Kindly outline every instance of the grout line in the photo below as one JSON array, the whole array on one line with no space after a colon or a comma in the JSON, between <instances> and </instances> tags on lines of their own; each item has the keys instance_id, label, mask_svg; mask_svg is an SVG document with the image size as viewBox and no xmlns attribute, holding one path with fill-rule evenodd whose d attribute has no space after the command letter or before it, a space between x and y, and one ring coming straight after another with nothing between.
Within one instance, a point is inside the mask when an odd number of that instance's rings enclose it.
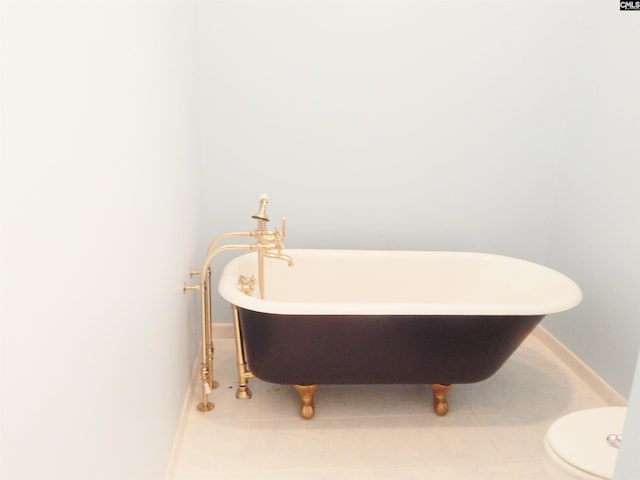
<instances>
[{"instance_id":1,"label":"grout line","mask_svg":"<svg viewBox=\"0 0 640 480\"><path fill-rule=\"evenodd\" d=\"M575 375L589 386L598 395L611 406L627 406L627 399L613 388L578 356L544 327L539 325L531 334L536 338L546 347Z\"/></svg>"}]
</instances>

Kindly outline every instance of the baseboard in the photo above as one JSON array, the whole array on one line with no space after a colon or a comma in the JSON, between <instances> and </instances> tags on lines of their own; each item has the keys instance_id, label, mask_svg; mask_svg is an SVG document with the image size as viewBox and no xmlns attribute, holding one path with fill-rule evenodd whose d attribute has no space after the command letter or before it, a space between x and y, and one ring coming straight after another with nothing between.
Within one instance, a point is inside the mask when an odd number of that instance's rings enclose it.
<instances>
[{"instance_id":1,"label":"baseboard","mask_svg":"<svg viewBox=\"0 0 640 480\"><path fill-rule=\"evenodd\" d=\"M213 332L214 342L216 338L235 338L235 333L233 324L229 323L217 323L219 324L213 323L213 329L212 334Z\"/></svg>"},{"instance_id":2,"label":"baseboard","mask_svg":"<svg viewBox=\"0 0 640 480\"><path fill-rule=\"evenodd\" d=\"M200 356L198 355L194 362L192 372L183 403L178 426L174 439L165 475L165 480L173 480L175 477L175 473L177 465L177 456L182 443L186 426L186 420L188 417L188 411L192 404L191 400L193 395L194 389L200 386ZM226 322L220 324L213 324L213 329L212 333L214 338L235 338L234 325Z\"/></svg>"},{"instance_id":3,"label":"baseboard","mask_svg":"<svg viewBox=\"0 0 640 480\"><path fill-rule=\"evenodd\" d=\"M597 394L606 402L612 406L627 406L628 400L613 388L578 356L545 328L539 325L531 334L540 341L564 364L579 378L583 381Z\"/></svg>"},{"instance_id":4,"label":"baseboard","mask_svg":"<svg viewBox=\"0 0 640 480\"><path fill-rule=\"evenodd\" d=\"M191 402L195 386L198 384L197 380L199 376L200 357L198 356L195 360L185 396L183 402L178 425L174 439L165 475L165 480L172 480L175 478L175 474L177 463L177 455L182 444L188 416L188 411L191 405Z\"/></svg>"}]
</instances>

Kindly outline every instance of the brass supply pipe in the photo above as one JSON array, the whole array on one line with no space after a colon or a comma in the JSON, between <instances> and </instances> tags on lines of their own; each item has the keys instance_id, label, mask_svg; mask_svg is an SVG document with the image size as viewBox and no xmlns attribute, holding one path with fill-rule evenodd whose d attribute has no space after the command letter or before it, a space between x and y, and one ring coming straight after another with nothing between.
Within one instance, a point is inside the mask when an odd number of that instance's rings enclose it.
<instances>
[{"instance_id":1,"label":"brass supply pipe","mask_svg":"<svg viewBox=\"0 0 640 480\"><path fill-rule=\"evenodd\" d=\"M193 291L200 290L200 286L198 285L188 285L184 283L182 288L183 290L183 294L184 294L188 291Z\"/></svg>"},{"instance_id":2,"label":"brass supply pipe","mask_svg":"<svg viewBox=\"0 0 640 480\"><path fill-rule=\"evenodd\" d=\"M211 389L216 387L218 383L213 380L213 365L214 349L213 342L211 300L211 270L210 265L214 257L221 252L232 250L251 250L257 252L258 262L259 292L260 298L264 299L264 258L271 258L285 260L291 267L293 263L290 257L281 253L284 246L286 219L282 218L282 231L277 227L272 231L267 231L267 223L269 218L266 212L268 197L263 193L260 198L259 211L251 217L257 220L256 230L225 233L217 236L209 244L206 251L206 256L200 271L190 270L190 276L199 275L200 279L199 285L191 286L183 285L183 292L190 290L200 290L200 304L202 339L201 352L202 401L198 406L199 411L208 411L214 408L213 404L209 402L208 395ZM245 387L244 398L250 398L250 392L247 387L247 380L254 376L246 367L246 361L244 357L242 334L236 309L234 313L234 324L236 331L236 344L238 355L238 376L240 384L239 391ZM257 239L254 244L232 244L217 246L223 240L238 237L248 237Z\"/></svg>"},{"instance_id":3,"label":"brass supply pipe","mask_svg":"<svg viewBox=\"0 0 640 480\"><path fill-rule=\"evenodd\" d=\"M208 253L204 261L200 272L208 272L200 275L200 294L201 331L202 335L201 354L201 371L202 393L202 401L197 408L201 411L209 411L214 408L213 404L208 400L208 396L210 389L214 388L213 375L213 343L211 322L210 275L210 263L216 255L224 251L233 250L250 250L255 245L245 244L236 244L234 245L224 245L214 249Z\"/></svg>"},{"instance_id":4,"label":"brass supply pipe","mask_svg":"<svg viewBox=\"0 0 640 480\"><path fill-rule=\"evenodd\" d=\"M214 351L212 329L212 320L211 297L211 269L209 265L207 269L207 289L205 297L207 317L207 366L211 376L209 384L211 388L218 388L218 383L213 378L213 359Z\"/></svg>"},{"instance_id":5,"label":"brass supply pipe","mask_svg":"<svg viewBox=\"0 0 640 480\"><path fill-rule=\"evenodd\" d=\"M281 244L278 239L279 233L257 231L248 232L250 236L257 237L263 241L252 244L233 244L223 245L209 250L201 269L199 286L189 287L184 287L185 290L200 290L200 305L202 338L201 353L201 365L202 401L198 406L199 411L209 411L215 407L208 400L209 391L217 387L217 383L213 379L213 360L214 352L212 328L211 297L211 271L210 264L216 255L225 251L236 250L247 250L256 251L258 256L258 268L260 288L260 297L264 299L264 258L269 258L286 260L290 267L293 263L289 256L280 253ZM229 236L241 236L247 233L238 233L220 235L210 246ZM245 371L243 378L249 378L250 373ZM264 241L275 239L275 243ZM243 356L242 365L246 366ZM240 343L240 351L242 351L242 344Z\"/></svg>"},{"instance_id":6,"label":"brass supply pipe","mask_svg":"<svg viewBox=\"0 0 640 480\"><path fill-rule=\"evenodd\" d=\"M210 411L214 405L208 401L208 392L217 386L213 378L213 346L211 300L211 287L210 283L211 275L210 264L215 256L225 251L236 250L248 250L257 251L259 263L258 268L262 287L261 295L263 299L264 285L264 260L265 256L273 258L287 257L278 253L271 254L270 250L276 250L279 245L272 243L258 243L254 244L229 244L210 249L202 265L200 277L200 285L193 289L199 289L201 298L200 305L202 338L201 351L201 378L203 390L202 401L198 406L199 411ZM209 245L211 246L225 238L246 235L246 233L235 233L221 235ZM273 236L271 232L248 232L250 236L257 236L261 238Z\"/></svg>"},{"instance_id":7,"label":"brass supply pipe","mask_svg":"<svg viewBox=\"0 0 640 480\"><path fill-rule=\"evenodd\" d=\"M255 376L247 370L246 359L244 353L243 338L239 320L239 313L237 305L232 305L232 309L234 325L237 363L238 383L236 394L236 399L251 399L252 394L248 386L248 380Z\"/></svg>"},{"instance_id":8,"label":"brass supply pipe","mask_svg":"<svg viewBox=\"0 0 640 480\"><path fill-rule=\"evenodd\" d=\"M209 244L206 251L207 255L211 252L215 245L226 239L230 238L245 237L253 237L254 232L247 231L245 232L234 232L222 234L214 238Z\"/></svg>"},{"instance_id":9,"label":"brass supply pipe","mask_svg":"<svg viewBox=\"0 0 640 480\"><path fill-rule=\"evenodd\" d=\"M270 232L267 231L267 225L268 217L266 214L266 205L269 199L265 196L261 196L260 202L259 213L251 217L257 220L257 230L251 233L258 238L259 244L262 248L258 249L258 278L260 299L264 299L264 253L263 248L266 248L265 242L270 236Z\"/></svg>"},{"instance_id":10,"label":"brass supply pipe","mask_svg":"<svg viewBox=\"0 0 640 480\"><path fill-rule=\"evenodd\" d=\"M217 244L226 239L243 237L258 238L262 240L262 246L274 249L283 247L279 246L274 242L278 236L278 234L266 230L266 223L260 219L258 222L258 227L256 230L240 232L233 232L222 234L214 238L209 244L207 248L207 255L209 255ZM201 273L192 269L190 272L190 276L198 275ZM266 243L265 240L269 240L269 244Z\"/></svg>"},{"instance_id":11,"label":"brass supply pipe","mask_svg":"<svg viewBox=\"0 0 640 480\"><path fill-rule=\"evenodd\" d=\"M263 249L259 249L257 253L258 257L258 275L259 289L260 299L264 299L264 258L265 254Z\"/></svg>"}]
</instances>

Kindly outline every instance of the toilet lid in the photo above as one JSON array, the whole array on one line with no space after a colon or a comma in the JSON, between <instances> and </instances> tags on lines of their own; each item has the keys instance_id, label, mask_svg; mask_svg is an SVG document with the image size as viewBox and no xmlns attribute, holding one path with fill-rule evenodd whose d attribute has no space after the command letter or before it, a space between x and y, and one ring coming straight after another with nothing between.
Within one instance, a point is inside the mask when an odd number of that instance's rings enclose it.
<instances>
[{"instance_id":1,"label":"toilet lid","mask_svg":"<svg viewBox=\"0 0 640 480\"><path fill-rule=\"evenodd\" d=\"M574 412L559 419L548 429L547 438L550 447L560 458L574 467L591 474L610 480L613 476L618 449L610 446L606 439L609 434L622 434L627 407L605 407Z\"/></svg>"}]
</instances>

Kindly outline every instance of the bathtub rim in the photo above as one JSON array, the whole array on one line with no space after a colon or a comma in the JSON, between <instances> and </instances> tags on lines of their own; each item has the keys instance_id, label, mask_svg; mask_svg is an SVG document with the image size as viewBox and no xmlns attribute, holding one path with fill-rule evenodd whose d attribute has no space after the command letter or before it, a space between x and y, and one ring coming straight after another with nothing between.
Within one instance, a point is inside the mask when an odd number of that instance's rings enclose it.
<instances>
[{"instance_id":1,"label":"bathtub rim","mask_svg":"<svg viewBox=\"0 0 640 480\"><path fill-rule=\"evenodd\" d=\"M317 256L328 255L339 256L366 255L371 256L414 255L463 256L514 262L559 278L567 284L567 294L564 298L542 303L437 303L415 302L411 303L383 302L352 303L348 302L290 302L259 299L245 294L238 290L237 285L241 264L249 259L256 260L257 254L252 252L237 256L225 265L218 284L218 292L228 302L239 307L263 313L295 315L457 315L523 316L552 314L568 310L578 305L583 297L580 287L570 278L564 274L544 265L515 257L491 253L460 251L375 250L331 249L286 249L282 252L292 257L295 265L295 256L302 254Z\"/></svg>"}]
</instances>

